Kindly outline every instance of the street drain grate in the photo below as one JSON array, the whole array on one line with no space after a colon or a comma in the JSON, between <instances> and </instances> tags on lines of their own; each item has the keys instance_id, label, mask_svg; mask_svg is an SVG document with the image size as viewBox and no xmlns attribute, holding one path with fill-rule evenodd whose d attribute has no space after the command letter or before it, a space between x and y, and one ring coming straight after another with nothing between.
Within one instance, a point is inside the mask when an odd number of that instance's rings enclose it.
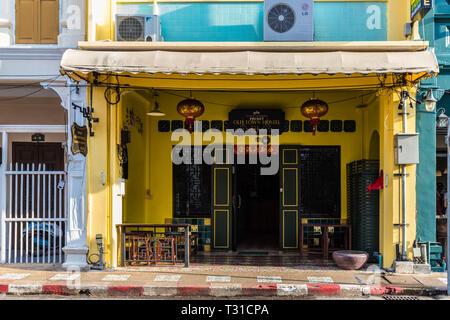
<instances>
[{"instance_id":1,"label":"street drain grate","mask_svg":"<svg viewBox=\"0 0 450 320\"><path fill-rule=\"evenodd\" d=\"M416 297L412 296L384 296L382 297L386 300L404 301L420 300Z\"/></svg>"}]
</instances>

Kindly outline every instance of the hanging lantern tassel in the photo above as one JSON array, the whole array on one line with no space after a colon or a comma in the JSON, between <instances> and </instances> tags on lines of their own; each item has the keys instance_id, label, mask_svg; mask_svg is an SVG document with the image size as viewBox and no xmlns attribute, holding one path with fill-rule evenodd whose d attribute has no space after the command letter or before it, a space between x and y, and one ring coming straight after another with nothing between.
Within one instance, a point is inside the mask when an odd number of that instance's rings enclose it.
<instances>
[{"instance_id":1,"label":"hanging lantern tassel","mask_svg":"<svg viewBox=\"0 0 450 320\"><path fill-rule=\"evenodd\" d=\"M195 121L195 118L193 117L187 117L185 121L187 127L189 132L192 133Z\"/></svg>"},{"instance_id":2,"label":"hanging lantern tassel","mask_svg":"<svg viewBox=\"0 0 450 320\"><path fill-rule=\"evenodd\" d=\"M318 126L320 122L320 118L311 118L310 123L312 127L313 136L314 135L315 135L317 129L317 125Z\"/></svg>"},{"instance_id":3,"label":"hanging lantern tassel","mask_svg":"<svg viewBox=\"0 0 450 320\"><path fill-rule=\"evenodd\" d=\"M328 111L328 105L324 101L316 99L311 99L307 101L301 106L301 113L306 117L310 119L310 123L312 127L312 130L314 136L315 134L318 126L320 122L320 117L324 116Z\"/></svg>"}]
</instances>

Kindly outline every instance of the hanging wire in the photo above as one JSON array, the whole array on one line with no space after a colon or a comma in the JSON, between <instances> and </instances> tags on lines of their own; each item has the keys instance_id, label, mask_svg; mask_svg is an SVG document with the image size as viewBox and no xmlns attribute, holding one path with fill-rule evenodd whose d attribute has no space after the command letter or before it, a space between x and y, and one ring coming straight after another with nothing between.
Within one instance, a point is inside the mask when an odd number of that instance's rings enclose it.
<instances>
[{"instance_id":1,"label":"hanging wire","mask_svg":"<svg viewBox=\"0 0 450 320\"><path fill-rule=\"evenodd\" d=\"M46 90L47 87L41 86L39 89L32 92L19 97L14 97L10 98L0 99L0 102L13 101L18 100L31 96L40 92L43 90ZM56 81L58 77L56 78L55 78L49 82L50 84Z\"/></svg>"},{"instance_id":2,"label":"hanging wire","mask_svg":"<svg viewBox=\"0 0 450 320\"><path fill-rule=\"evenodd\" d=\"M50 81L54 81L60 77L61 77L61 75L57 75L53 77L48 79L41 80L37 82L33 82L22 84L0 84L0 91L5 91L10 90L23 88L30 87L42 87L41 83L43 82Z\"/></svg>"}]
</instances>

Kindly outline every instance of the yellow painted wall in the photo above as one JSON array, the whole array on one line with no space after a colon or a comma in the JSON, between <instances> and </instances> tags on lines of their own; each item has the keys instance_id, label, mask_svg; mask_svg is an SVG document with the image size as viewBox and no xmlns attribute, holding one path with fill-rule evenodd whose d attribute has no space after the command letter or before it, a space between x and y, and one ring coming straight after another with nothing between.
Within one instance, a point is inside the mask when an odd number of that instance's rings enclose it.
<instances>
[{"instance_id":1,"label":"yellow painted wall","mask_svg":"<svg viewBox=\"0 0 450 320\"><path fill-rule=\"evenodd\" d=\"M183 120L184 118L176 112L176 106L183 98L169 94L161 93L160 100L160 108L168 115L164 117L150 117L150 143L153 152L150 158L150 188L153 198L150 202L150 209L149 223L163 223L164 219L172 217L172 175L171 146L178 142L171 142L171 134L157 131L157 121L161 119L176 120ZM362 158L361 139L362 128L360 116L355 111L355 105L359 104L359 99L347 102L334 104L330 104L328 114L323 117L324 120L355 120L357 124L357 131L353 133L336 133L330 132L326 133L316 132L315 136L307 132L296 133L292 132L283 133L280 137L280 144L305 145L336 145L341 146L341 206L342 218L346 218L347 207L346 188L345 182L346 178L346 164ZM227 120L229 111L236 108L280 108L285 112L287 120L309 120L300 114L300 105L312 97L312 93L221 93L195 92L194 96L205 104L205 113L197 120ZM344 93L316 93L316 97L328 102L341 100L360 94L353 92ZM188 97L190 92L176 92L176 94Z\"/></svg>"},{"instance_id":2,"label":"yellow painted wall","mask_svg":"<svg viewBox=\"0 0 450 320\"><path fill-rule=\"evenodd\" d=\"M124 212L123 216L124 222L131 223L139 223L144 220L148 213L148 208L147 195L149 175L148 156L148 152L150 145L148 142L148 117L145 113L149 111L150 102L138 94L126 94L121 105L121 121L118 122L120 129L124 128L124 124L127 118L127 112L133 110L135 117L135 125L129 125L128 129L131 135L131 142L128 146L128 157L129 161L128 178L126 182L126 197L124 197ZM142 121L143 127L142 133L138 132L139 120Z\"/></svg>"},{"instance_id":3,"label":"yellow painted wall","mask_svg":"<svg viewBox=\"0 0 450 320\"><path fill-rule=\"evenodd\" d=\"M131 108L142 118L144 125L143 136L137 133L136 128L130 127L132 142L128 145L129 151L129 178L126 184L126 194L123 201L123 222L161 223L172 216L172 179L171 146L177 142L170 142L171 133L160 133L157 129L157 121L163 119L172 120L184 118L175 111L177 103L189 95L189 91L159 91L159 108L166 113L165 117L147 117L143 115L153 107L152 97L131 93L123 96L120 104L116 106L107 106L103 95L105 88L95 88L93 104L95 116L100 118L100 122L94 124L95 136L89 139L88 169L88 242L95 249L95 233L103 233L107 240L107 261L112 261L111 250L116 248L111 238L115 228L111 223L113 188L120 175L116 146L119 141L126 108ZM384 260L384 267L390 267L395 257L395 245L398 241L399 233L392 225L399 222L400 211L399 178L392 175L399 170L394 166L393 145L393 134L401 131L401 117L398 113L398 95L391 92L384 92L379 95L373 94L364 98L348 99L361 95L365 91L316 91L315 96L330 103L328 113L322 119L355 120L357 124L357 131L353 133L325 133L317 132L315 137L310 133L282 133L279 144L321 145L341 145L341 206L342 218L346 217L347 212L346 177L346 163L369 157L371 136L375 130L380 134L380 167L388 177L387 187L380 192L380 247ZM307 120L300 113L299 106L313 95L312 91L300 92L275 92L261 93L193 91L195 97L204 103L206 111L198 120L226 120L231 109L238 108L283 108L288 120L298 119ZM408 166L407 197L408 249L410 253L415 234L415 166ZM415 132L415 109L411 109L408 118L408 132ZM215 85L219 88L227 88L228 81L218 81ZM105 172L107 179L105 186L101 184L101 171ZM363 103L369 104L364 108L356 108ZM142 84L142 78L138 82Z\"/></svg>"},{"instance_id":4,"label":"yellow painted wall","mask_svg":"<svg viewBox=\"0 0 450 320\"><path fill-rule=\"evenodd\" d=\"M104 97L104 89L94 89L93 94L92 105L95 111L95 117L99 117L99 123L93 123L94 136L88 138L87 173L87 181L86 185L87 193L87 244L90 249L89 254L97 252L97 246L95 243L96 234L102 234L105 246L105 260L113 264L117 256L117 244L113 238L113 234L116 228L112 223L112 204L113 196L117 186L117 180L119 176L119 168L117 155L116 142L119 136L116 129L118 118L117 106L108 105Z\"/></svg>"}]
</instances>

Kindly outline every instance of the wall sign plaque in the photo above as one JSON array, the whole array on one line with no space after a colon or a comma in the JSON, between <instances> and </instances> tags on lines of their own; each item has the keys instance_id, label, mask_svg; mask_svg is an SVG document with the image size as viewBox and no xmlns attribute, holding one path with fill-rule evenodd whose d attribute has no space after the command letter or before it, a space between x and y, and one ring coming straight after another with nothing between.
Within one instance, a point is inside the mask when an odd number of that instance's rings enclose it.
<instances>
[{"instance_id":1,"label":"wall sign plaque","mask_svg":"<svg viewBox=\"0 0 450 320\"><path fill-rule=\"evenodd\" d=\"M272 129L276 129L280 130L282 124L285 120L285 114L282 110L278 109L236 109L229 112L229 124L231 127L231 129L241 129L245 130L250 129L265 129L269 130Z\"/></svg>"},{"instance_id":2,"label":"wall sign plaque","mask_svg":"<svg viewBox=\"0 0 450 320\"><path fill-rule=\"evenodd\" d=\"M32 142L44 142L45 140L45 135L40 133L36 133L35 135L34 133L31 137Z\"/></svg>"},{"instance_id":3,"label":"wall sign plaque","mask_svg":"<svg viewBox=\"0 0 450 320\"><path fill-rule=\"evenodd\" d=\"M74 155L80 153L84 155L85 157L87 154L87 127L85 126L80 126L74 123L71 128L72 130L72 143L71 150Z\"/></svg>"}]
</instances>

